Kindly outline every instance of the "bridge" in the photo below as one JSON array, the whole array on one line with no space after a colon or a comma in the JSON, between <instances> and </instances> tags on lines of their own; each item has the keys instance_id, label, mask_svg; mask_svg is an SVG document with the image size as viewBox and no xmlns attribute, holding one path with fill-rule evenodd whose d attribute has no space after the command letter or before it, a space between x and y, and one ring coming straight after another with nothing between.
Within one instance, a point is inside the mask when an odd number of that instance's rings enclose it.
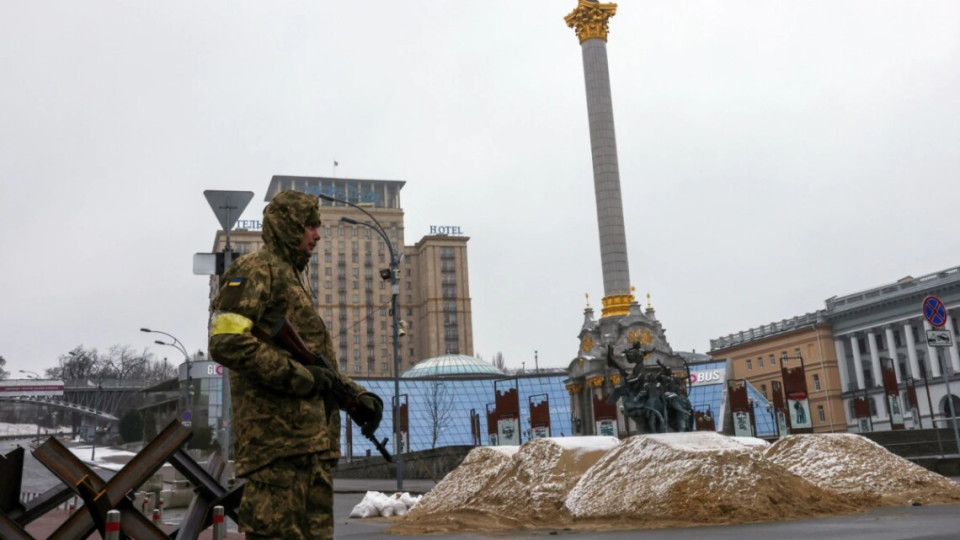
<instances>
[{"instance_id":1,"label":"bridge","mask_svg":"<svg viewBox=\"0 0 960 540\"><path fill-rule=\"evenodd\" d=\"M142 399L142 389L156 383L156 381L120 379L105 379L96 383L86 379L63 381L63 395L0 395L0 402L25 403L48 407L62 412L65 420L70 417L65 413L73 413L93 419L97 422L115 422L119 419L117 415L134 406Z\"/></svg>"}]
</instances>

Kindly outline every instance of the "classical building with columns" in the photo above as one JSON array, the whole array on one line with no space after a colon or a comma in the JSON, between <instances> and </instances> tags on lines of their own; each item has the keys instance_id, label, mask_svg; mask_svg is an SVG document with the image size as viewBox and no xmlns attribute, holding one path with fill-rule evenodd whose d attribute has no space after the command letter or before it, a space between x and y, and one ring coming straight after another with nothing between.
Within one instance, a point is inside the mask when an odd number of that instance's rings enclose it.
<instances>
[{"instance_id":1,"label":"classical building with columns","mask_svg":"<svg viewBox=\"0 0 960 540\"><path fill-rule=\"evenodd\" d=\"M955 410L960 412L960 380L956 377L960 370L960 358L957 347L957 316L960 312L960 266L914 278L909 276L892 283L860 292L826 300L826 317L832 328L848 422L852 429L855 425L852 401L854 397L866 395L870 403L874 430L890 430L890 414L885 403L880 372L882 360L891 358L909 428L915 423L930 428L932 419L940 427L949 427L950 413L944 376L949 377ZM953 347L939 348L928 345L925 331L933 329L924 318L921 309L922 300L930 294L941 299L950 313L944 328L953 336ZM919 416L913 414L910 401L906 398L907 386L915 386Z\"/></svg>"},{"instance_id":2,"label":"classical building with columns","mask_svg":"<svg viewBox=\"0 0 960 540\"><path fill-rule=\"evenodd\" d=\"M880 431L892 429L890 405L881 374L881 364L892 365L899 395L895 406L902 407L906 428L950 427L949 394L956 410L960 412L960 358L957 347L957 317L960 313L960 266L914 278L909 276L892 283L852 294L827 299L823 310L746 330L712 340L710 354L714 359L731 361L735 378L744 378L763 391L779 378L784 355L790 361L799 355L803 357L815 431L860 431L863 427L856 417L854 399L866 399L870 409L869 429ZM953 346L940 348L928 345L926 331L933 329L923 316L921 306L923 299L930 295L938 297L950 313L944 329L952 335Z\"/></svg>"}]
</instances>

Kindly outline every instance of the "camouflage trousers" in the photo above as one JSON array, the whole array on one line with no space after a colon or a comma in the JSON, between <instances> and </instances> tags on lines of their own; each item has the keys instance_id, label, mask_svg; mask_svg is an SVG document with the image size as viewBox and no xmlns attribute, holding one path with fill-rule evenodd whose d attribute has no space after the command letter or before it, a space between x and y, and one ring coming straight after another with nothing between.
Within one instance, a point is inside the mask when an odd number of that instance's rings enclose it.
<instances>
[{"instance_id":1,"label":"camouflage trousers","mask_svg":"<svg viewBox=\"0 0 960 540\"><path fill-rule=\"evenodd\" d=\"M335 461L320 458L314 454L277 459L266 466L246 476L242 500L238 510L239 526L248 539L304 539L333 540L333 496L332 471Z\"/></svg>"}]
</instances>

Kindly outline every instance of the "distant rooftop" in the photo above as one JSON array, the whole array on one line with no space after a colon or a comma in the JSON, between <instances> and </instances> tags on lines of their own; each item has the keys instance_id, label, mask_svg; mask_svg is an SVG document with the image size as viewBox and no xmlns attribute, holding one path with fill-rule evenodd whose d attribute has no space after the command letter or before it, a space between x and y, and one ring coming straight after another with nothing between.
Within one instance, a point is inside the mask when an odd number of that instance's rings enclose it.
<instances>
[{"instance_id":1,"label":"distant rooftop","mask_svg":"<svg viewBox=\"0 0 960 540\"><path fill-rule=\"evenodd\" d=\"M960 267L955 267L918 277L907 276L895 282L852 294L830 298L825 301L828 315L832 315L880 300L891 300L898 297L953 282L960 281Z\"/></svg>"},{"instance_id":2,"label":"distant rooftop","mask_svg":"<svg viewBox=\"0 0 960 540\"><path fill-rule=\"evenodd\" d=\"M747 330L710 340L710 350L713 351L768 337L777 334L789 332L820 323L826 322L824 309L815 312L771 323Z\"/></svg>"}]
</instances>

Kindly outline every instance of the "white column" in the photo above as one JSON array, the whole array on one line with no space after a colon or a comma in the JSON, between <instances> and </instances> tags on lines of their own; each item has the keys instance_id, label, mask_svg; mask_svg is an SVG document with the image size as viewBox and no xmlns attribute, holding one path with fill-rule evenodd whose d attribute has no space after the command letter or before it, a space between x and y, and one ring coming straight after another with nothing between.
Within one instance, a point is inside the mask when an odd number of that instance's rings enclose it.
<instances>
[{"instance_id":1,"label":"white column","mask_svg":"<svg viewBox=\"0 0 960 540\"><path fill-rule=\"evenodd\" d=\"M949 330L952 340L953 345L948 348L951 365L954 373L960 372L960 356L958 353L956 335L954 326L952 322L952 318L948 317L945 328Z\"/></svg>"},{"instance_id":2,"label":"white column","mask_svg":"<svg viewBox=\"0 0 960 540\"><path fill-rule=\"evenodd\" d=\"M835 349L837 357L837 365L841 388L841 393L849 390L848 383L847 362L843 343L842 339L835 339Z\"/></svg>"},{"instance_id":3,"label":"white column","mask_svg":"<svg viewBox=\"0 0 960 540\"><path fill-rule=\"evenodd\" d=\"M870 351L873 382L874 386L881 386L882 376L880 368L879 353L875 335L873 331L869 331L867 334L869 351Z\"/></svg>"},{"instance_id":4,"label":"white column","mask_svg":"<svg viewBox=\"0 0 960 540\"><path fill-rule=\"evenodd\" d=\"M903 331L905 335L907 346L909 363L912 377L916 379L921 378L915 342L914 339L912 325L911 323L905 323L903 327Z\"/></svg>"},{"instance_id":5,"label":"white column","mask_svg":"<svg viewBox=\"0 0 960 540\"><path fill-rule=\"evenodd\" d=\"M937 377L941 376L941 371L939 361L939 354L936 347L931 347L928 343L927 347L929 364L930 365L931 377ZM925 330L933 330L932 326L928 321L924 320L923 323Z\"/></svg>"},{"instance_id":6,"label":"white column","mask_svg":"<svg viewBox=\"0 0 960 540\"><path fill-rule=\"evenodd\" d=\"M856 335L851 335L850 338L851 347L853 352L855 375L857 383L857 390L862 390L866 388L865 385L863 373L863 367L862 360L858 344L858 340Z\"/></svg>"},{"instance_id":7,"label":"white column","mask_svg":"<svg viewBox=\"0 0 960 540\"><path fill-rule=\"evenodd\" d=\"M892 328L888 326L885 329L885 337L887 341L887 349L893 361L893 366L895 371L896 379L898 384L903 380L900 369L896 348L896 344Z\"/></svg>"}]
</instances>

